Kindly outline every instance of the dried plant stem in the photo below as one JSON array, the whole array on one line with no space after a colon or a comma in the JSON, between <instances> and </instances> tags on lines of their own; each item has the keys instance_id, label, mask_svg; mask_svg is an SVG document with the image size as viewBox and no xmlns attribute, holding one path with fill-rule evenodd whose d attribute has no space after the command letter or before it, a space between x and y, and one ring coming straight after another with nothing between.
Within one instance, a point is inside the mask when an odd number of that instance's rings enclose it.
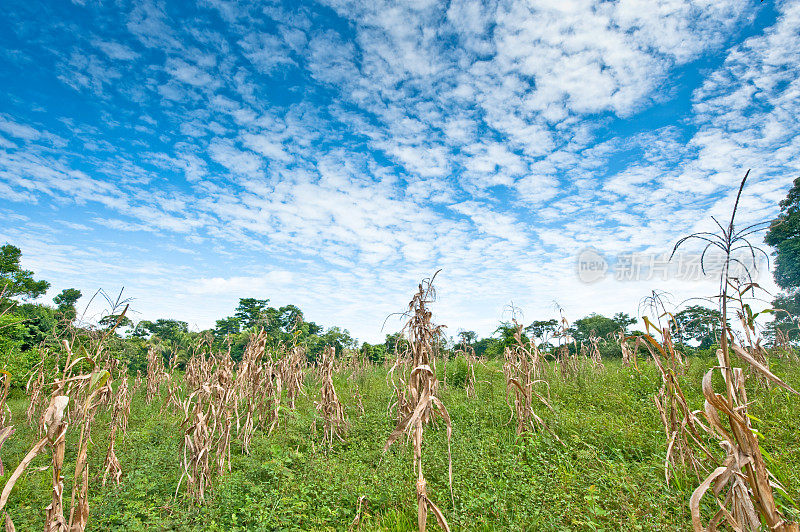
<instances>
[{"instance_id":1,"label":"dried plant stem","mask_svg":"<svg viewBox=\"0 0 800 532\"><path fill-rule=\"evenodd\" d=\"M389 437L384 448L384 453L402 434L409 434L413 445L414 459L414 468L417 474L416 486L418 509L418 530L422 532L426 531L428 510L432 511L441 527L449 532L450 528L442 512L429 498L422 465L422 448L424 427L437 413L446 422L449 463L449 480L452 491L452 459L450 455L450 443L452 432L452 423L448 412L443 403L434 395L438 382L431 364L435 359L434 355L441 335L441 326L434 326L431 322L431 314L427 307L428 303L432 301L435 294L431 279L423 281L410 302L408 311L409 319L404 328L408 340L409 360L412 368L407 387L409 402L412 408L410 413L405 414Z\"/></svg>"},{"instance_id":2,"label":"dried plant stem","mask_svg":"<svg viewBox=\"0 0 800 532\"><path fill-rule=\"evenodd\" d=\"M337 395L333 382L333 366L335 358L335 352L333 347L326 347L323 352L320 363L320 367L322 375L322 383L319 400L314 402L317 411L323 419L323 442L327 443L330 448L335 437L343 441L343 436L347 429L348 423L345 414L343 405Z\"/></svg>"}]
</instances>

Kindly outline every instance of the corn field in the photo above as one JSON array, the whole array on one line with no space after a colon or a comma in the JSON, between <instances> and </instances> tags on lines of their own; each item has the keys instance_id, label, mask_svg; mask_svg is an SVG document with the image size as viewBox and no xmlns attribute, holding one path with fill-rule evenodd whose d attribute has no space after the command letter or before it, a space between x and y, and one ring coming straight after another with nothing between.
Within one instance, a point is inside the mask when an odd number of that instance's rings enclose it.
<instances>
[{"instance_id":1,"label":"corn field","mask_svg":"<svg viewBox=\"0 0 800 532\"><path fill-rule=\"evenodd\" d=\"M579 429L614 391L627 396L639 386L653 386L621 414L629 424L614 440L639 424L660 435L649 459L662 472L645 486L676 506L655 528L690 527L696 530L754 530L797 531L797 439L782 442L790 448L767 451L753 409L765 416L763 404L799 405L795 384L799 376L790 345L765 348L746 296L757 287L728 281L740 329L722 328L721 346L704 366L686 357L674 340L675 320L656 293L649 299L651 315L643 317L644 333L631 337L622 330L607 337L622 352L619 362L602 357L603 340L593 332L587 343L577 344L562 313L550 345L535 342L517 320L512 321L513 342L504 349L502 361L483 360L466 341L445 358L445 327L434 323L435 277L419 283L404 314L404 324L392 359L375 365L356 351L339 353L328 345L312 365L302 344L272 345L264 328L253 331L240 359L202 339L179 365L177 354L155 345L146 351L146 373L133 375L106 345L113 327L77 351L65 340L32 368L18 398L10 394L10 374L3 372L0 393L0 468L4 481L0 504L8 531L19 521L50 531L101 529L108 525L104 511L94 510L94 500L128 492L143 466L133 442L142 424L158 424L155 446L173 445L163 465L174 480L163 502L162 519L212 509L241 480L243 463L260 469L263 478L291 478L292 490L262 502L273 509L294 497L304 482L325 482L327 472L344 482L333 489L353 494L342 500L341 527L352 529L471 529L478 523L469 511L472 488L494 477L481 453L507 449L504 468L516 462L526 469L536 455L576 461L588 470L609 462L592 438L601 435ZM635 512L627 517L604 508L619 508L617 499L596 499L594 483L584 493L586 509L559 513L562 525L579 527L602 518L647 522ZM345 482L334 464L344 456L362 451L373 457L355 467L363 475ZM324 469L315 478L295 478L305 456ZM38 512L22 504L17 485L24 486L26 498L42 502ZM774 422L796 426L797 421L766 412ZM574 416L571 405L578 399L590 409ZM484 510L505 507L501 495ZM286 447L284 462L268 457ZM199 528L185 522L176 528ZM788 376L779 378L772 365Z\"/></svg>"}]
</instances>

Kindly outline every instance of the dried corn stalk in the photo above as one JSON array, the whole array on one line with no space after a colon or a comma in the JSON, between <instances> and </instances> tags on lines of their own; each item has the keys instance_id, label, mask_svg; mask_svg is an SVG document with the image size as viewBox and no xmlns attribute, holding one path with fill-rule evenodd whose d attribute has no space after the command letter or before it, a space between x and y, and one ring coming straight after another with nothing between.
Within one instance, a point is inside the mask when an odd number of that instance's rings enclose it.
<instances>
[{"instance_id":1,"label":"dried corn stalk","mask_svg":"<svg viewBox=\"0 0 800 532\"><path fill-rule=\"evenodd\" d=\"M304 349L300 346L293 346L288 350L286 355L280 360L279 365L283 387L286 391L288 404L290 409L294 410L297 397L304 392L303 382L304 382L307 358Z\"/></svg>"},{"instance_id":2,"label":"dried corn stalk","mask_svg":"<svg viewBox=\"0 0 800 532\"><path fill-rule=\"evenodd\" d=\"M187 491L193 500L200 502L204 501L206 488L211 482L210 456L213 445L213 429L209 427L209 422L213 421L213 417L208 411L213 407L203 402L210 394L209 385L205 385L191 394L183 403L185 415L182 426L188 425L185 431L182 452L182 474L176 489L176 496L180 488L183 478L187 478Z\"/></svg>"},{"instance_id":3,"label":"dried corn stalk","mask_svg":"<svg viewBox=\"0 0 800 532\"><path fill-rule=\"evenodd\" d=\"M44 400L42 392L46 384L45 367L46 357L43 357L41 361L32 369L31 374L26 385L26 394L29 398L29 404L25 414L30 425L36 425L39 430L41 430L41 425L35 421L37 418L37 411L41 407Z\"/></svg>"},{"instance_id":4,"label":"dried corn stalk","mask_svg":"<svg viewBox=\"0 0 800 532\"><path fill-rule=\"evenodd\" d=\"M434 326L431 322L431 313L426 306L433 300L435 294L432 284L433 278L420 283L418 290L410 302L408 311L409 319L404 328L408 341L408 347L411 370L407 387L407 396L412 407L412 411L404 416L389 437L385 445L384 452L403 434L407 434L413 442L414 456L413 463L417 476L418 530L422 532L426 531L428 510L432 511L441 527L449 532L449 526L442 512L428 497L426 480L423 473L422 460L423 429L437 413L445 422L447 428L448 454L450 456L450 442L452 431L452 426L449 414L443 404L434 394L438 383L432 363L440 339L442 326ZM452 491L452 460L449 456L449 480Z\"/></svg>"},{"instance_id":5,"label":"dried corn stalk","mask_svg":"<svg viewBox=\"0 0 800 532\"><path fill-rule=\"evenodd\" d=\"M740 321L744 335L744 340L741 344L755 360L765 367L769 369L768 354L762 343L762 339L756 327L756 319L760 313L754 313L745 299L749 295L755 298L755 291L762 288L755 282L743 283L738 279L734 279L729 282L729 287L732 288L734 295L730 298L736 305L735 312ZM756 378L763 384L769 386L770 381L761 372L756 372Z\"/></svg>"},{"instance_id":6,"label":"dried corn stalk","mask_svg":"<svg viewBox=\"0 0 800 532\"><path fill-rule=\"evenodd\" d=\"M314 402L316 409L323 421L323 442L331 446L335 437L343 441L343 436L347 429L348 423L345 415L344 408L336 393L333 382L333 369L335 354L333 347L325 347L319 364L322 375L322 383L319 400Z\"/></svg>"},{"instance_id":7,"label":"dried corn stalk","mask_svg":"<svg viewBox=\"0 0 800 532\"><path fill-rule=\"evenodd\" d=\"M121 465L115 453L115 443L118 430L127 433L127 427L131 404L131 400L128 388L128 380L127 376L123 374L120 378L121 382L114 396L114 401L109 439L109 446L104 463L104 472L102 482L104 486L109 476L114 480L115 484L119 485L120 480L122 473Z\"/></svg>"},{"instance_id":8,"label":"dried corn stalk","mask_svg":"<svg viewBox=\"0 0 800 532\"><path fill-rule=\"evenodd\" d=\"M391 383L395 398L395 401L389 405L388 410L396 409L396 418L399 423L413 412L414 406L408 393L408 368L413 367L409 349L398 349L396 345L395 354L395 361L387 373L387 383Z\"/></svg>"},{"instance_id":9,"label":"dried corn stalk","mask_svg":"<svg viewBox=\"0 0 800 532\"><path fill-rule=\"evenodd\" d=\"M91 438L91 427L98 408L108 403L112 393L109 368L113 368L114 361L102 352L104 341L113 333L127 311L127 305L113 326L105 331L96 341L91 355L82 347L83 356L75 357L68 341L62 340L67 357L62 371L56 358L56 369L61 377L46 386L52 388L50 403L43 416L44 436L29 452L6 483L0 498L0 511L4 508L13 486L29 463L49 444L52 451L52 499L47 511L46 531L60 531L81 532L85 529L89 516L88 495L88 449ZM67 428L65 410L70 401L76 406L71 416L83 424L77 444L76 465L70 511L69 523L65 524L63 513L63 479L61 474L64 458L64 438ZM91 372L75 375L78 370L87 366L92 368Z\"/></svg>"},{"instance_id":10,"label":"dried corn stalk","mask_svg":"<svg viewBox=\"0 0 800 532\"><path fill-rule=\"evenodd\" d=\"M717 355L720 366L709 370L704 377L702 385L705 402L704 411L711 427L711 433L719 438L726 455L724 462L709 475L692 494L690 506L694 530L700 532L705 532L700 513L700 502L712 486L711 494L717 503L718 510L709 523L709 530L715 530L724 522L736 530L760 531L763 519L769 530L780 532L798 532L798 524L787 522L775 504L773 487L785 491L767 469L747 412L748 402L745 387L746 377L742 369L727 366L723 350L718 350ZM745 349L732 343L733 350L765 378L795 394L800 395L784 382L775 376ZM726 384L726 395L716 393L711 382L714 371L720 371Z\"/></svg>"},{"instance_id":11,"label":"dried corn stalk","mask_svg":"<svg viewBox=\"0 0 800 532\"><path fill-rule=\"evenodd\" d=\"M242 444L244 454L249 454L250 444L254 433L257 428L270 432L277 426L281 392L281 380L275 369L271 358L266 356L266 344L267 334L261 329L257 334L252 337L245 349L235 382L236 394L234 398L236 403L236 420L237 432ZM239 412L241 406L244 412Z\"/></svg>"},{"instance_id":12,"label":"dried corn stalk","mask_svg":"<svg viewBox=\"0 0 800 532\"><path fill-rule=\"evenodd\" d=\"M359 389L358 384L354 384L352 391L352 397L355 402L357 407L361 414L364 414L365 411L363 403L363 397Z\"/></svg>"},{"instance_id":13,"label":"dried corn stalk","mask_svg":"<svg viewBox=\"0 0 800 532\"><path fill-rule=\"evenodd\" d=\"M631 348L628 337L626 337L624 330L621 329L613 334L615 340L619 343L622 357L622 362L623 366L633 366L638 369L637 358L638 360L638 352L640 341L638 337L634 340L634 349Z\"/></svg>"},{"instance_id":14,"label":"dried corn stalk","mask_svg":"<svg viewBox=\"0 0 800 532\"><path fill-rule=\"evenodd\" d=\"M8 371L0 370L0 379L2 379L2 391L0 391L0 450L2 447L3 443L11 437L15 431L14 426L8 424L10 416L10 411L6 405L6 401L10 387L11 375ZM1 458L0 461L0 476L4 476L4 469Z\"/></svg>"},{"instance_id":15,"label":"dried corn stalk","mask_svg":"<svg viewBox=\"0 0 800 532\"><path fill-rule=\"evenodd\" d=\"M590 345L589 354L589 359L595 371L602 371L604 367L601 354L599 347L599 344L601 340L597 335L596 337L596 331L592 331L589 338Z\"/></svg>"},{"instance_id":16,"label":"dried corn stalk","mask_svg":"<svg viewBox=\"0 0 800 532\"><path fill-rule=\"evenodd\" d=\"M517 420L517 434L523 434L536 429L537 426L546 430L558 440L561 441L542 418L537 415L533 408L533 402L534 398L552 412L553 409L544 397L533 388L538 384L543 384L548 387L549 396L549 386L545 380L534 378L536 363L531 358L531 353L519 346L513 347L506 347L504 354L503 373L506 379L506 393L513 397L513 406L509 405L511 409L511 418Z\"/></svg>"},{"instance_id":17,"label":"dried corn stalk","mask_svg":"<svg viewBox=\"0 0 800 532\"><path fill-rule=\"evenodd\" d=\"M65 454L65 438L68 425L64 420L64 411L70 399L65 396L56 396L44 416L44 421L43 425L46 429L47 437L52 453L51 465L52 471L52 486L51 503L46 509L46 515L45 532L51 532L67 531L67 525L63 513L63 480L62 471Z\"/></svg>"},{"instance_id":18,"label":"dried corn stalk","mask_svg":"<svg viewBox=\"0 0 800 532\"><path fill-rule=\"evenodd\" d=\"M727 456L724 463L707 476L693 494L690 501L693 525L696 532L705 532L698 505L713 483L713 493L719 509L710 522L709 529L714 531L723 521L736 530L761 530L762 522L771 530L781 532L797 532L800 528L797 523L788 523L775 504L772 488L781 486L771 480L747 412L748 404L745 388L745 373L731 364L731 350L764 380L780 386L795 394L799 394L771 372L766 365L766 357L752 343L752 313L743 305L742 296L754 287L753 283L742 285L729 274L732 262L742 263L731 256L738 249L748 249L754 258L757 251L766 254L749 243L748 237L766 224L756 224L737 230L733 223L744 186L749 174L749 169L741 182L729 223L724 227L714 219L720 231L716 233L704 232L692 234L678 241L672 253L688 240L697 239L704 243L703 257L710 247L718 248L725 256L720 277L719 303L721 312L721 327L720 348L717 352L719 367L710 369L703 379L703 393L705 397L705 415L711 427L708 431L719 438ZM746 348L736 345L728 320L728 306L731 300L739 301L744 315L743 324L750 345ZM725 395L714 392L711 380L715 368L720 371L725 383ZM736 295L729 297L729 288L734 288ZM745 276L750 277L745 266Z\"/></svg>"},{"instance_id":19,"label":"dried corn stalk","mask_svg":"<svg viewBox=\"0 0 800 532\"><path fill-rule=\"evenodd\" d=\"M146 400L147 404L151 404L154 398L159 395L160 385L165 376L165 369L161 352L155 347L150 346L148 350L147 357L146 392Z\"/></svg>"},{"instance_id":20,"label":"dried corn stalk","mask_svg":"<svg viewBox=\"0 0 800 532\"><path fill-rule=\"evenodd\" d=\"M43 424L45 428L45 436L31 448L8 479L0 495L0 512L4 509L13 488L27 467L44 448L49 445L53 452L53 501L47 508L47 520L45 526L45 531L66 531L67 527L64 521L62 506L63 479L60 474L64 456L64 436L68 425L63 420L65 410L69 401L67 396L54 396L44 414L43 419ZM7 515L7 523L12 522Z\"/></svg>"},{"instance_id":21,"label":"dried corn stalk","mask_svg":"<svg viewBox=\"0 0 800 532\"><path fill-rule=\"evenodd\" d=\"M199 385L182 404L184 419L181 426L185 428L181 457L182 474L176 489L176 496L185 477L187 480L187 492L194 501L200 503L205 500L205 492L210 487L213 471L222 474L226 469L230 470L230 441L236 405L236 387L233 375L233 362L229 353L219 357L198 357L194 364L198 375L208 376L208 381Z\"/></svg>"},{"instance_id":22,"label":"dried corn stalk","mask_svg":"<svg viewBox=\"0 0 800 532\"><path fill-rule=\"evenodd\" d=\"M564 380L575 377L578 373L580 368L579 364L578 349L576 342L569 332L569 323L561 310L561 317L558 328L554 336L558 339L558 343L556 353L556 363L558 364L561 375ZM572 351L570 348L570 341L572 344Z\"/></svg>"},{"instance_id":23,"label":"dried corn stalk","mask_svg":"<svg viewBox=\"0 0 800 532\"><path fill-rule=\"evenodd\" d=\"M476 383L475 369L474 366L477 361L474 349L464 340L461 347L456 352L456 357L462 357L467 365L467 376L465 382L465 390L468 398L477 398L475 387Z\"/></svg>"},{"instance_id":24,"label":"dried corn stalk","mask_svg":"<svg viewBox=\"0 0 800 532\"><path fill-rule=\"evenodd\" d=\"M80 410L80 418L82 422L81 432L79 437L73 488L71 500L71 508L69 522L69 529L73 532L79 532L84 530L88 521L89 511L88 496L89 478L88 450L91 439L91 429L98 407L106 401L112 390L110 375L107 370L96 370L88 376L88 385L84 390L86 394L85 399L77 404Z\"/></svg>"},{"instance_id":25,"label":"dried corn stalk","mask_svg":"<svg viewBox=\"0 0 800 532\"><path fill-rule=\"evenodd\" d=\"M672 338L669 324L660 328L648 318L644 318L647 334L643 335L644 343L657 367L662 377L662 386L653 398L661 418L667 440L667 451L664 462L665 479L668 483L675 466L690 467L699 477L704 471L704 466L694 451L694 444L707 456L713 460L713 456L702 442L701 432L709 429L698 419L697 412L691 411L678 379L684 368L682 359L676 350ZM660 335L660 342L654 337L656 333Z\"/></svg>"},{"instance_id":26,"label":"dried corn stalk","mask_svg":"<svg viewBox=\"0 0 800 532\"><path fill-rule=\"evenodd\" d=\"M182 388L180 382L181 379L176 377L177 356L173 356L168 367L164 372L161 379L161 383L166 387L167 395L165 402L161 406L160 411L163 412L171 407L177 411L181 411L181 402Z\"/></svg>"}]
</instances>

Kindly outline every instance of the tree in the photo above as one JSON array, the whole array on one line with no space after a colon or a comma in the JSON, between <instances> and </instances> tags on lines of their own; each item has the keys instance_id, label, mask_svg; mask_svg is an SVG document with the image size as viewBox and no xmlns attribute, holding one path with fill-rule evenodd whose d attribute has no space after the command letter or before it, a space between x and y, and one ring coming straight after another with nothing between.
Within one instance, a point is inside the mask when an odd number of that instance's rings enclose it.
<instances>
[{"instance_id":1,"label":"tree","mask_svg":"<svg viewBox=\"0 0 800 532\"><path fill-rule=\"evenodd\" d=\"M558 325L558 321L554 318L549 320L537 320L533 322L525 328L525 331L534 338L541 342L553 335L557 329Z\"/></svg>"},{"instance_id":2,"label":"tree","mask_svg":"<svg viewBox=\"0 0 800 532\"><path fill-rule=\"evenodd\" d=\"M289 333L298 328L304 323L304 316L301 310L296 305L285 305L287 306L280 307L277 312L277 320L283 332Z\"/></svg>"},{"instance_id":3,"label":"tree","mask_svg":"<svg viewBox=\"0 0 800 532\"><path fill-rule=\"evenodd\" d=\"M472 346L477 357L496 358L503 355L503 345L500 339L489 337L476 341Z\"/></svg>"},{"instance_id":4,"label":"tree","mask_svg":"<svg viewBox=\"0 0 800 532\"><path fill-rule=\"evenodd\" d=\"M400 332L395 333L386 335L384 343L386 353L393 356L396 355L398 350L402 352L402 350L408 346L408 342L404 335Z\"/></svg>"},{"instance_id":5,"label":"tree","mask_svg":"<svg viewBox=\"0 0 800 532\"><path fill-rule=\"evenodd\" d=\"M142 330L161 339L173 342L177 344L181 342L185 334L188 333L188 326L187 322L180 321L172 319L158 319L154 322L143 320L136 325L137 332L136 336L140 336Z\"/></svg>"},{"instance_id":6,"label":"tree","mask_svg":"<svg viewBox=\"0 0 800 532\"><path fill-rule=\"evenodd\" d=\"M126 316L122 316L119 314L111 314L104 317L100 319L98 323L105 328L110 328L115 326L120 327L125 327L133 325L133 321Z\"/></svg>"},{"instance_id":7,"label":"tree","mask_svg":"<svg viewBox=\"0 0 800 532\"><path fill-rule=\"evenodd\" d=\"M65 306L74 307L77 300L81 298L82 294L80 290L73 288L69 288L63 290L57 295L53 298L54 303L60 308Z\"/></svg>"},{"instance_id":8,"label":"tree","mask_svg":"<svg viewBox=\"0 0 800 532\"><path fill-rule=\"evenodd\" d=\"M37 298L46 292L50 285L47 281L41 280L37 281L33 279L33 271L21 269L21 250L9 243L0 247L0 292L2 296L0 307L6 308L12 304L9 300L13 298L19 297L25 300Z\"/></svg>"},{"instance_id":9,"label":"tree","mask_svg":"<svg viewBox=\"0 0 800 532\"><path fill-rule=\"evenodd\" d=\"M621 329L627 331L628 326L635 323L635 319L624 313L617 313L611 319L599 314L593 313L588 316L575 321L572 327L572 335L578 342L587 341L593 335L605 340Z\"/></svg>"},{"instance_id":10,"label":"tree","mask_svg":"<svg viewBox=\"0 0 800 532\"><path fill-rule=\"evenodd\" d=\"M777 342L779 339L777 332L778 331L789 340L793 342L800 340L800 328L797 321L800 314L800 291L795 291L792 295L783 294L779 294L773 303L774 311L774 320L766 324L765 331L766 336L773 342Z\"/></svg>"},{"instance_id":11,"label":"tree","mask_svg":"<svg viewBox=\"0 0 800 532\"><path fill-rule=\"evenodd\" d=\"M239 320L235 317L228 317L216 321L216 325L214 331L215 336L226 336L230 334L235 334L240 332L240 325Z\"/></svg>"},{"instance_id":12,"label":"tree","mask_svg":"<svg viewBox=\"0 0 800 532\"><path fill-rule=\"evenodd\" d=\"M77 314L75 306L77 301L81 298L82 294L80 290L73 288L64 289L64 290L53 298L54 303L57 305L57 311L60 321L70 324L73 322Z\"/></svg>"},{"instance_id":13,"label":"tree","mask_svg":"<svg viewBox=\"0 0 800 532\"><path fill-rule=\"evenodd\" d=\"M800 316L800 259L800 178L796 178L786 198L780 202L780 213L776 219L772 221L765 237L765 243L775 248L774 277L777 284L787 292L780 294L773 303L773 307L777 310L774 321L768 325L767 332L773 341L777 340L776 333L778 329L795 342L800 336L796 317Z\"/></svg>"},{"instance_id":14,"label":"tree","mask_svg":"<svg viewBox=\"0 0 800 532\"><path fill-rule=\"evenodd\" d=\"M677 339L682 343L686 343L692 340L698 341L700 349L706 349L718 341L721 329L721 313L717 310L697 305L692 305L674 315L676 328L674 332Z\"/></svg>"},{"instance_id":15,"label":"tree","mask_svg":"<svg viewBox=\"0 0 800 532\"><path fill-rule=\"evenodd\" d=\"M382 344L378 344L374 345L364 342L360 348L360 352L370 361L374 363L383 363L386 358L386 346Z\"/></svg>"},{"instance_id":16,"label":"tree","mask_svg":"<svg viewBox=\"0 0 800 532\"><path fill-rule=\"evenodd\" d=\"M776 283L783 289L793 291L800 287L800 178L796 178L786 198L780 202L780 213L776 219L772 221L765 237L765 242L775 248L775 258L774 275Z\"/></svg>"},{"instance_id":17,"label":"tree","mask_svg":"<svg viewBox=\"0 0 800 532\"><path fill-rule=\"evenodd\" d=\"M502 346L502 350L507 347L518 345L515 336L517 332L517 327L515 323L511 322L502 322L494 332L494 334L500 334L499 341ZM527 335L523 333L521 337L524 343L528 341Z\"/></svg>"},{"instance_id":18,"label":"tree","mask_svg":"<svg viewBox=\"0 0 800 532\"><path fill-rule=\"evenodd\" d=\"M462 330L458 332L459 342L469 345L473 344L477 339L477 333L473 331Z\"/></svg>"},{"instance_id":19,"label":"tree","mask_svg":"<svg viewBox=\"0 0 800 532\"><path fill-rule=\"evenodd\" d=\"M49 342L53 342L57 330L58 322L58 318L54 309L50 307L42 305L30 303L26 303L17 306L14 310L13 315L22 321L25 331L23 337L22 351L25 351L43 343Z\"/></svg>"},{"instance_id":20,"label":"tree","mask_svg":"<svg viewBox=\"0 0 800 532\"><path fill-rule=\"evenodd\" d=\"M235 316L243 329L248 329L255 326L262 326L266 325L266 311L269 300L268 299L244 298L240 298L238 306L235 312Z\"/></svg>"}]
</instances>

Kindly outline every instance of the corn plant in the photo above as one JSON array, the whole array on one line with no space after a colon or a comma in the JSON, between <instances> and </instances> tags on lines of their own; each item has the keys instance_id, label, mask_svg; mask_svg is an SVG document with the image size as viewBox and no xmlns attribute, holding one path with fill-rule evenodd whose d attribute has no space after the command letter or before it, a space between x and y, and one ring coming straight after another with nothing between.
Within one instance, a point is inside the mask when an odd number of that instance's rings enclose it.
<instances>
[{"instance_id":1,"label":"corn plant","mask_svg":"<svg viewBox=\"0 0 800 532\"><path fill-rule=\"evenodd\" d=\"M2 390L0 393L0 450L2 447L3 443L11 437L15 431L14 425L8 425L9 417L11 416L7 416L7 408L6 401L10 387L11 375L8 371L0 370L0 379L2 379ZM4 470L2 462L0 458L0 476L4 476Z\"/></svg>"},{"instance_id":2,"label":"corn plant","mask_svg":"<svg viewBox=\"0 0 800 532\"><path fill-rule=\"evenodd\" d=\"M632 366L638 370L638 351L641 344L639 337L633 338L634 347L632 348L630 344L630 340L626 335L624 330L621 329L612 335L614 340L619 344L621 353L622 363L624 367Z\"/></svg>"},{"instance_id":3,"label":"corn plant","mask_svg":"<svg viewBox=\"0 0 800 532\"><path fill-rule=\"evenodd\" d=\"M147 359L146 388L146 400L147 404L151 404L154 399L159 395L161 382L163 381L166 372L163 361L163 357L159 349L152 346L148 348Z\"/></svg>"},{"instance_id":4,"label":"corn plant","mask_svg":"<svg viewBox=\"0 0 800 532\"><path fill-rule=\"evenodd\" d=\"M755 266L755 253L766 253L750 244L749 237L767 225L763 223L750 225L742 229L735 227L735 219L744 186L749 175L749 169L740 184L729 222L724 226L712 217L720 232L697 232L676 242L673 253L686 241L696 239L706 243L702 256L712 247L720 250L724 257L723 268L720 277L719 301L722 331L717 355L719 366L709 370L703 378L704 414L710 425L709 433L718 438L726 454L725 460L702 481L691 497L690 506L694 530L705 531L700 511L700 503L713 484L712 495L716 501L718 510L709 523L709 529L715 529L724 522L736 530L760 530L763 523L771 530L782 532L798 531L798 524L787 522L775 503L773 488L782 490L767 468L747 411L749 405L745 389L746 375L740 368L734 368L731 361L732 353L763 378L782 387L791 393L798 394L794 389L770 372L762 353L752 345L744 347L737 344L727 319L729 303L738 299L741 304L743 295L753 287L749 271L745 266L745 274L750 282L738 289L739 281L730 275L732 263L742 263L732 255L739 249L750 253ZM713 388L712 377L715 371L719 371L725 383L724 394L717 393ZM743 316L746 336L752 331L749 316ZM747 315L749 308L740 305L740 309ZM733 286L736 296L729 292Z\"/></svg>"},{"instance_id":5,"label":"corn plant","mask_svg":"<svg viewBox=\"0 0 800 532\"><path fill-rule=\"evenodd\" d=\"M566 380L577 376L580 366L577 343L571 335L569 323L564 314L562 309L559 309L561 315L558 326L554 335L557 339L556 358L556 362L559 368L562 378ZM570 342L573 346L570 350Z\"/></svg>"},{"instance_id":6,"label":"corn plant","mask_svg":"<svg viewBox=\"0 0 800 532\"><path fill-rule=\"evenodd\" d=\"M589 351L589 359L595 371L601 371L604 369L604 365L602 361L602 356L599 348L599 344L601 340L596 334L596 331L591 331L589 339L590 346Z\"/></svg>"},{"instance_id":7,"label":"corn plant","mask_svg":"<svg viewBox=\"0 0 800 532\"><path fill-rule=\"evenodd\" d=\"M211 487L213 473L221 474L230 469L231 452L230 447L233 423L236 406L236 387L234 377L234 364L229 352L217 357L196 356L194 362L190 361L198 375L207 376L207 381L200 384L182 403L184 435L181 452L181 463L182 473L176 488L176 496L180 489L183 480L187 479L187 492L193 501L200 503L204 502L207 489Z\"/></svg>"},{"instance_id":8,"label":"corn plant","mask_svg":"<svg viewBox=\"0 0 800 532\"><path fill-rule=\"evenodd\" d=\"M120 383L114 395L114 400L108 450L104 462L104 472L102 482L105 486L108 477L113 479L115 484L119 485L122 472L121 464L118 459L115 452L115 444L118 431L127 432L127 428L131 405L131 398L128 387L128 377L122 371L119 378Z\"/></svg>"},{"instance_id":9,"label":"corn plant","mask_svg":"<svg viewBox=\"0 0 800 532\"><path fill-rule=\"evenodd\" d=\"M52 452L53 483L52 488L52 504L46 508L46 514L45 531L64 531L68 530L63 514L63 478L61 474L64 458L64 439L68 424L64 420L64 412L69 402L69 397L58 395L52 398L48 407L45 411L42 419L45 435L29 451L9 477L0 495L0 511L4 510L9 497L14 486L34 458L49 446ZM6 527L14 527L10 516L6 513Z\"/></svg>"},{"instance_id":10,"label":"corn plant","mask_svg":"<svg viewBox=\"0 0 800 532\"><path fill-rule=\"evenodd\" d=\"M539 378L543 372L544 359L533 341L524 339L522 332L522 326L513 320L516 330L514 337L516 342L515 346L505 348L504 353L505 360L503 370L506 382L507 394L513 397L512 418L517 420L516 433L520 435L530 432L538 427L547 430L558 440L560 440L539 415L534 411L534 399L548 409L553 410L547 399L536 390L537 385L543 385L547 388L549 397L549 385L546 380Z\"/></svg>"},{"instance_id":11,"label":"corn plant","mask_svg":"<svg viewBox=\"0 0 800 532\"><path fill-rule=\"evenodd\" d=\"M409 305L407 313L409 317L403 330L408 340L408 358L411 368L407 385L407 396L412 408L411 412L405 414L389 437L384 448L384 452L405 433L413 442L413 465L417 475L416 487L418 510L418 530L422 532L426 531L428 510L432 511L440 526L449 532L449 526L441 510L430 500L427 490L427 482L423 474L422 449L424 427L438 414L446 423L449 461L449 482L452 490L452 460L450 456L450 445L452 426L449 414L443 403L435 394L438 382L435 372L434 357L440 341L442 326L433 326L428 305L436 295L432 285L434 278L426 279L420 284Z\"/></svg>"},{"instance_id":12,"label":"corn plant","mask_svg":"<svg viewBox=\"0 0 800 532\"><path fill-rule=\"evenodd\" d=\"M315 407L323 422L323 442L331 447L335 438L344 440L343 436L347 429L348 423L342 402L338 398L333 382L333 368L335 357L334 347L326 347L323 351L319 365L321 369L322 381L319 400L314 402Z\"/></svg>"},{"instance_id":13,"label":"corn plant","mask_svg":"<svg viewBox=\"0 0 800 532\"><path fill-rule=\"evenodd\" d=\"M477 398L475 387L476 383L475 368L475 363L477 363L477 358L474 349L468 345L465 338L462 342L461 347L456 352L456 358L460 357L463 358L467 366L467 374L464 385L466 394L468 398Z\"/></svg>"},{"instance_id":14,"label":"corn plant","mask_svg":"<svg viewBox=\"0 0 800 532\"><path fill-rule=\"evenodd\" d=\"M683 359L673 343L671 332L672 317L664 311L655 321L645 316L644 320L646 331L643 337L643 341L661 375L662 385L653 397L663 425L667 442L667 449L664 461L664 471L665 479L668 483L676 467L690 467L699 477L705 470L705 466L695 452L695 447L699 448L705 456L713 459L713 454L706 448L702 434L708 430L698 416L698 412L691 410L678 378L684 371ZM654 309L662 308L663 304L658 296L654 293L652 303ZM666 323L660 323L663 316L670 317Z\"/></svg>"},{"instance_id":15,"label":"corn plant","mask_svg":"<svg viewBox=\"0 0 800 532\"><path fill-rule=\"evenodd\" d=\"M285 356L281 359L279 365L283 387L286 391L287 399L289 408L294 410L297 397L301 394L304 394L304 383L306 364L307 360L304 349L300 346L295 345L288 349Z\"/></svg>"}]
</instances>

